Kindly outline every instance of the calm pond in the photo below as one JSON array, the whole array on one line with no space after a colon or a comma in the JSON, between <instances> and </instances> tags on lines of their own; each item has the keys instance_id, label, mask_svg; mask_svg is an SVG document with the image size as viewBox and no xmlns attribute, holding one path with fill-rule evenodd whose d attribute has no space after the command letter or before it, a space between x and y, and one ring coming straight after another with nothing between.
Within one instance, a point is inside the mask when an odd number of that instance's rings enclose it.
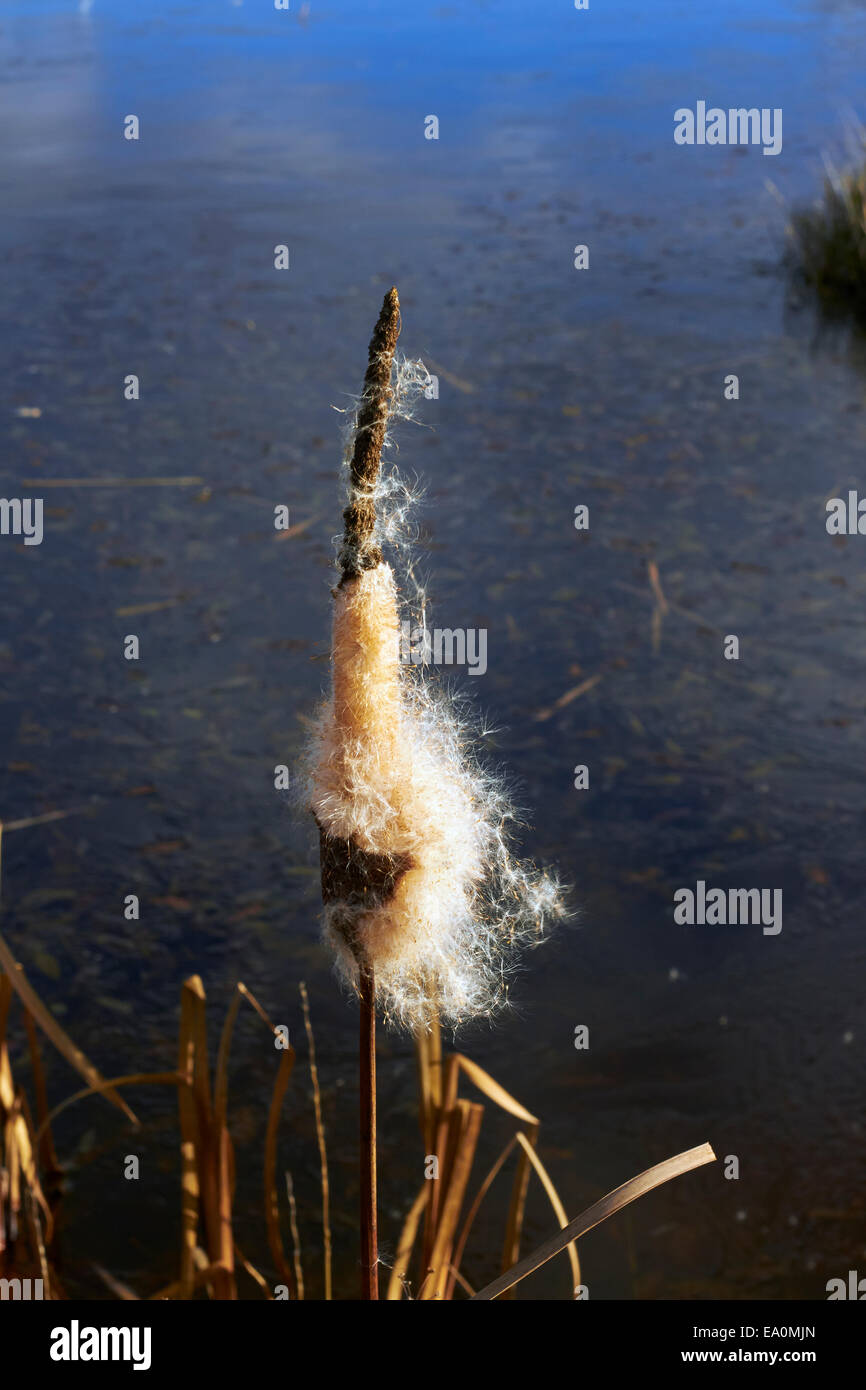
<instances>
[{"instance_id":1,"label":"calm pond","mask_svg":"<svg viewBox=\"0 0 866 1390\"><path fill-rule=\"evenodd\" d=\"M487 632L484 674L454 673L493 727L489 754L518 784L525 854L560 867L578 915L524 963L507 1017L459 1035L458 1044L542 1118L541 1154L571 1214L650 1164L706 1140L739 1160L739 1179L726 1181L724 1161L663 1188L589 1235L580 1249L591 1298L814 1298L866 1257L863 1193L863 769L866 764L866 540L826 534L825 500L864 487L866 352L845 326L824 327L783 270L787 209L820 196L824 155L843 159L846 122L862 95L866 8L807 0L735 0L727 6L475 3L459 5L200 3L16 0L0 7L4 318L0 332L4 495L44 497L44 542L29 548L4 535L0 811L5 822L70 813L4 836L3 934L59 1020L106 1075L174 1067L181 981L198 971L207 987L213 1052L235 981L242 979L299 1046L279 1150L294 1179L309 1293L320 1295L318 1163L298 982L309 988L331 1163L338 1297L356 1295L356 1005L342 996L319 938L318 850L312 826L274 788L275 765L295 767L327 670L342 429L384 290L399 286L405 353L423 358L440 389L396 435L401 466L426 487L418 544L434 625ZM59 1152L72 1162L63 1209L60 1271L70 1294L109 1298L95 1263L147 1295L176 1276L180 1213L176 1093L157 1086L128 1093L144 1124L136 1135L98 1098L69 1109L56 1126ZM266 1029L246 1010L235 1034L229 1103L238 1162L237 1237L245 1255L273 1278L260 1197L264 1129L276 1061ZM380 1050L381 1227L386 1260L423 1172L411 1045L383 1031ZM673 111L702 102L783 110L783 148L677 146ZM783 928L677 924L673 893L697 885L783 891ZM496 1273L507 1181L479 1222L464 1272L476 1287ZM568 1297L568 1265L557 1259L520 1289L523 1298ZM489 1106L476 1183L510 1131ZM526 1249L554 1226L543 1192L531 1190ZM47 1056L50 1095L59 1101L79 1084L64 1062ZM122 1180L125 1154L141 1155L139 1183ZM290 507L291 533L274 533L277 504ZM26 1077L25 1045L16 1022L14 1065ZM140 660L122 659L126 635L139 636ZM140 896L140 921L123 917L128 894ZM123 139L127 115L139 116L140 139ZM140 378L140 400L123 399L128 375ZM279 244L289 247L289 272L273 269ZM727 635L739 636L739 661L723 657ZM575 270L575 246L589 247L589 270Z\"/></svg>"}]
</instances>

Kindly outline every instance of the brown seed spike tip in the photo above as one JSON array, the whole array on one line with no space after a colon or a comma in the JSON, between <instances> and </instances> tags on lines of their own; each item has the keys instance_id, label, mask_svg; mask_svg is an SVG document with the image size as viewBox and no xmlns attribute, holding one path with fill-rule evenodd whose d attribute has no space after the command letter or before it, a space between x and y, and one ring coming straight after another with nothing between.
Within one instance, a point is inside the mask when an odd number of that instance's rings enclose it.
<instances>
[{"instance_id":1,"label":"brown seed spike tip","mask_svg":"<svg viewBox=\"0 0 866 1390\"><path fill-rule=\"evenodd\" d=\"M340 558L342 573L341 584L378 565L383 557L374 539L376 515L375 494L392 395L391 376L394 355L400 330L400 306L396 288L392 287L385 296L380 314L369 345L368 363L356 426L350 469L351 490L349 506L344 511L345 533Z\"/></svg>"}]
</instances>

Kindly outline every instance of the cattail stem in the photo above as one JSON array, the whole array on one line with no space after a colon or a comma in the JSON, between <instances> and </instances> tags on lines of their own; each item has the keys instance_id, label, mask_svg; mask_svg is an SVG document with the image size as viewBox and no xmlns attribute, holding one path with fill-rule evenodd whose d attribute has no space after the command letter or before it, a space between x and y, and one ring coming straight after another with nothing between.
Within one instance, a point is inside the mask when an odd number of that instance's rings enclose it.
<instances>
[{"instance_id":1,"label":"cattail stem","mask_svg":"<svg viewBox=\"0 0 866 1390\"><path fill-rule=\"evenodd\" d=\"M396 288L387 291L369 346L368 359L350 466L351 483L349 504L344 512L345 532L340 558L342 586L381 562L381 553L375 539L375 494L392 397L391 378L394 355L400 328L400 307ZM362 1300L378 1300L378 1285L375 983L373 973L360 948L353 945L358 967L360 1011L359 1064L360 1128L360 1207ZM321 848L324 899L347 899L366 894L374 879L376 867L388 874L394 870L390 857L364 856L348 842L335 842L322 831Z\"/></svg>"},{"instance_id":2,"label":"cattail stem","mask_svg":"<svg viewBox=\"0 0 866 1390\"><path fill-rule=\"evenodd\" d=\"M362 1300L378 1300L378 1268L376 1127L376 1030L374 977L371 969L363 966L359 973L360 1007L359 1070L360 1112L360 1196Z\"/></svg>"}]
</instances>

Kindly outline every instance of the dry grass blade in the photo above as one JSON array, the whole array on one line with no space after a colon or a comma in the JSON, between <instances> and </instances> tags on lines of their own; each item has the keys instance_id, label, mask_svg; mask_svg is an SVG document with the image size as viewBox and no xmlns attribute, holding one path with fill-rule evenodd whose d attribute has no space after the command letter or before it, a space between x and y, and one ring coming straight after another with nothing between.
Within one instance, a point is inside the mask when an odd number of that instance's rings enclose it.
<instances>
[{"instance_id":1,"label":"dry grass blade","mask_svg":"<svg viewBox=\"0 0 866 1390\"><path fill-rule=\"evenodd\" d=\"M525 1206L530 1173L530 1164L524 1147L519 1154L513 1184L502 1254L502 1271L506 1271L518 1260L525 1212ZM530 1146L534 1148L537 1142L539 1125L528 1126Z\"/></svg>"},{"instance_id":2,"label":"dry grass blade","mask_svg":"<svg viewBox=\"0 0 866 1390\"><path fill-rule=\"evenodd\" d=\"M262 1274L248 1261L236 1243L234 1247L234 1252L236 1260L245 1271L263 1291L267 1299L272 1300L272 1295L270 1287Z\"/></svg>"},{"instance_id":3,"label":"dry grass blade","mask_svg":"<svg viewBox=\"0 0 866 1390\"><path fill-rule=\"evenodd\" d=\"M422 1215L426 1207L428 1196L428 1183L425 1179L407 1216L402 1229L390 1277L386 1299L399 1301L402 1297L408 1280L410 1262L415 1245Z\"/></svg>"},{"instance_id":4,"label":"dry grass blade","mask_svg":"<svg viewBox=\"0 0 866 1390\"><path fill-rule=\"evenodd\" d=\"M429 1152L438 1160L438 1177L428 1183L428 1198L422 1255L422 1267L426 1277L429 1272L440 1219L440 1208L449 1180L451 1158L454 1151L455 1136L459 1131L459 1114L457 1108L457 1095L459 1080L459 1059L457 1054L447 1056L442 1072L441 1091L441 1102L433 1118L433 1143Z\"/></svg>"},{"instance_id":5,"label":"dry grass blade","mask_svg":"<svg viewBox=\"0 0 866 1390\"><path fill-rule=\"evenodd\" d=\"M15 1115L14 1110L7 1114L4 1129L5 1173L10 1236L13 1243L18 1237L21 1206L20 1158L16 1140Z\"/></svg>"},{"instance_id":6,"label":"dry grass blade","mask_svg":"<svg viewBox=\"0 0 866 1390\"><path fill-rule=\"evenodd\" d=\"M218 1147L217 1168L217 1209L218 1231L215 1243L219 1264L226 1273L221 1282L222 1295L235 1300L237 1295L234 1277L234 1246L232 1230L232 1185L233 1159L231 1153L231 1139L227 1128L223 1126L216 1131L216 1143Z\"/></svg>"},{"instance_id":7,"label":"dry grass blade","mask_svg":"<svg viewBox=\"0 0 866 1390\"><path fill-rule=\"evenodd\" d=\"M36 1099L36 1112L39 1125L38 1134L39 1160L49 1179L54 1179L60 1176L61 1170L54 1145L51 1128L44 1072L36 1028L30 1013L24 1008L23 1014L31 1061Z\"/></svg>"},{"instance_id":8,"label":"dry grass blade","mask_svg":"<svg viewBox=\"0 0 866 1390\"><path fill-rule=\"evenodd\" d=\"M600 673L584 680L576 686L571 688L558 698L553 704L538 711L534 717L536 722L544 722L550 719L555 714L592 689L603 679Z\"/></svg>"},{"instance_id":9,"label":"dry grass blade","mask_svg":"<svg viewBox=\"0 0 866 1390\"><path fill-rule=\"evenodd\" d=\"M45 1007L30 984L5 941L0 934L0 964L12 987L31 1016L39 1025L55 1047L89 1084L102 1083L102 1076L75 1045ZM121 1096L109 1089L105 1091L106 1097L123 1112L134 1125L138 1126L138 1121ZM3 823L0 821L0 884L2 884L2 851Z\"/></svg>"},{"instance_id":10,"label":"dry grass blade","mask_svg":"<svg viewBox=\"0 0 866 1390\"><path fill-rule=\"evenodd\" d=\"M12 996L11 982L6 974L0 974L0 1107L8 1111L14 1104L15 1094L6 1036L9 1009Z\"/></svg>"},{"instance_id":11,"label":"dry grass blade","mask_svg":"<svg viewBox=\"0 0 866 1390\"><path fill-rule=\"evenodd\" d=\"M453 1141L450 1147L453 1156L433 1246L431 1261L432 1276L425 1285L424 1298L437 1301L444 1299L449 1280L455 1235L475 1154L483 1113L483 1105L463 1100L459 1100L452 1118Z\"/></svg>"},{"instance_id":12,"label":"dry grass blade","mask_svg":"<svg viewBox=\"0 0 866 1390\"><path fill-rule=\"evenodd\" d=\"M40 1124L35 1136L37 1144L41 1144L43 1138L56 1118L68 1108L91 1095L104 1093L107 1088L117 1088L130 1085L147 1084L166 1084L177 1085L179 1081L178 1072L158 1072L156 1073L134 1073L107 1079L80 1089L67 1097L50 1110Z\"/></svg>"},{"instance_id":13,"label":"dry grass blade","mask_svg":"<svg viewBox=\"0 0 866 1390\"><path fill-rule=\"evenodd\" d=\"M214 1079L213 1125L219 1147L218 1162L219 1260L229 1271L233 1268L234 1248L232 1229L232 1206L234 1182L233 1148L227 1125L228 1087L228 1067L232 1035L242 996L237 988L228 1009L221 1036ZM233 1283L230 1296L236 1296Z\"/></svg>"},{"instance_id":14,"label":"dry grass blade","mask_svg":"<svg viewBox=\"0 0 866 1390\"><path fill-rule=\"evenodd\" d=\"M464 1073L483 1094L505 1111L529 1126L538 1126L539 1120L533 1115L512 1096L481 1067L462 1054L456 1054L457 1062Z\"/></svg>"},{"instance_id":15,"label":"dry grass blade","mask_svg":"<svg viewBox=\"0 0 866 1390\"><path fill-rule=\"evenodd\" d=\"M536 1152L523 1133L519 1132L515 1136L539 1178L543 1186L561 1228L567 1227L568 1221L567 1215L554 1185L547 1171ZM581 1282L580 1267L576 1244L572 1242L566 1247L570 1261L572 1280L572 1296Z\"/></svg>"},{"instance_id":16,"label":"dry grass blade","mask_svg":"<svg viewBox=\"0 0 866 1390\"><path fill-rule=\"evenodd\" d=\"M419 1032L414 1038L416 1059L419 1102L419 1121L425 1152L429 1152L432 1138L432 1119L434 1107L432 1101L430 1082L429 1037L425 1032Z\"/></svg>"},{"instance_id":17,"label":"dry grass blade","mask_svg":"<svg viewBox=\"0 0 866 1390\"><path fill-rule=\"evenodd\" d=\"M275 1034L276 1030L275 1026L266 1012L252 993L241 981L237 986L238 991L251 1005L266 1025L270 1033Z\"/></svg>"},{"instance_id":18,"label":"dry grass blade","mask_svg":"<svg viewBox=\"0 0 866 1390\"><path fill-rule=\"evenodd\" d=\"M479 1065L458 1053L459 1065L464 1073L480 1091L507 1113L520 1120L528 1129L533 1147L536 1142L539 1124L537 1117L532 1114ZM529 1160L525 1152L521 1152L514 1179L502 1255L502 1270L506 1270L518 1259L530 1170ZM458 1267L462 1256L462 1246L459 1255L455 1260Z\"/></svg>"},{"instance_id":19,"label":"dry grass blade","mask_svg":"<svg viewBox=\"0 0 866 1390\"><path fill-rule=\"evenodd\" d=\"M419 1031L415 1037L416 1058L417 1062L421 1129L426 1152L431 1152L434 1135L434 1116L442 1101L442 1064L441 1031L438 1019L433 1015L428 1029Z\"/></svg>"},{"instance_id":20,"label":"dry grass blade","mask_svg":"<svg viewBox=\"0 0 866 1390\"><path fill-rule=\"evenodd\" d=\"M327 1153L314 1039L307 992L305 982L300 982L300 989L309 1053L309 1064L313 1092L317 1139L319 1149L321 1178L325 1300L330 1301L332 1297L332 1259L330 1217L330 1197ZM299 1297L302 1297L302 1280L298 1280Z\"/></svg>"},{"instance_id":21,"label":"dry grass blade","mask_svg":"<svg viewBox=\"0 0 866 1390\"><path fill-rule=\"evenodd\" d=\"M280 1232L279 1211L275 1177L276 1169L278 1128L283 1099L291 1077L295 1059L294 1050L290 1047L282 1053L269 1110L265 1148L264 1171L264 1190L265 1214L269 1244L274 1263L288 1286L291 1298L297 1299L298 1293L294 1272L287 1262Z\"/></svg>"},{"instance_id":22,"label":"dry grass blade","mask_svg":"<svg viewBox=\"0 0 866 1390\"><path fill-rule=\"evenodd\" d=\"M181 1257L179 1296L184 1299L192 1298L195 1288L195 1251L197 1240L200 1192L197 1156L199 1141L194 1092L195 1047L194 1026L194 998L186 982L182 990L178 1050L178 1100L181 1137L181 1162L182 1168L181 1191L182 1212Z\"/></svg>"},{"instance_id":23,"label":"dry grass blade","mask_svg":"<svg viewBox=\"0 0 866 1390\"><path fill-rule=\"evenodd\" d=\"M648 561L648 575L652 591L657 605L663 615L667 614L669 607L668 603L661 586L658 564L654 561Z\"/></svg>"},{"instance_id":24,"label":"dry grass blade","mask_svg":"<svg viewBox=\"0 0 866 1390\"><path fill-rule=\"evenodd\" d=\"M139 1123L134 1113L119 1094L104 1084L101 1074L75 1045L45 1007L27 980L4 939L0 934L0 964L23 1005L54 1046L79 1073L94 1090L100 1090L135 1126Z\"/></svg>"},{"instance_id":25,"label":"dry grass blade","mask_svg":"<svg viewBox=\"0 0 866 1390\"><path fill-rule=\"evenodd\" d=\"M214 1085L214 1116L216 1124L221 1130L227 1123L228 1085L228 1067L232 1036L242 997L241 985L238 983L226 1014L218 1051Z\"/></svg>"},{"instance_id":26,"label":"dry grass blade","mask_svg":"<svg viewBox=\"0 0 866 1390\"><path fill-rule=\"evenodd\" d=\"M53 1232L53 1218L49 1204L43 1192L36 1167L36 1153L38 1149L38 1142L33 1132L32 1120L24 1093L19 1088L12 1116L16 1145L19 1157L20 1168L25 1180L26 1188L41 1207L45 1216L48 1239L50 1243Z\"/></svg>"},{"instance_id":27,"label":"dry grass blade","mask_svg":"<svg viewBox=\"0 0 866 1390\"><path fill-rule=\"evenodd\" d=\"M458 1282L471 1299L474 1295L475 1291L458 1269L452 1266L450 1270L450 1280L452 1286L454 1281Z\"/></svg>"},{"instance_id":28,"label":"dry grass blade","mask_svg":"<svg viewBox=\"0 0 866 1390\"><path fill-rule=\"evenodd\" d=\"M475 1300L488 1301L494 1299L536 1270L566 1247L572 1241L578 1239L601 1222L651 1190L676 1177L715 1160L715 1155L711 1146L705 1143L656 1165L633 1178L601 1199L574 1219L561 1231L540 1246L526 1258L474 1295Z\"/></svg>"},{"instance_id":29,"label":"dry grass blade","mask_svg":"<svg viewBox=\"0 0 866 1390\"><path fill-rule=\"evenodd\" d=\"M34 816L3 822L2 827L4 833L14 832L40 825L55 822L67 818L72 815L91 809L91 804L89 803L63 810L58 810Z\"/></svg>"},{"instance_id":30,"label":"dry grass blade","mask_svg":"<svg viewBox=\"0 0 866 1390\"><path fill-rule=\"evenodd\" d=\"M198 975L193 975L184 983L184 995L188 1005L188 1021L192 1043L192 1077L196 1124L196 1157L201 1208L207 1244L207 1260L214 1270L212 1281L214 1296L222 1301L237 1298L233 1269L233 1244L231 1230L231 1209L229 1140L227 1130L216 1125L212 1105L208 1058L206 1019L206 998L203 983Z\"/></svg>"},{"instance_id":31,"label":"dry grass blade","mask_svg":"<svg viewBox=\"0 0 866 1390\"><path fill-rule=\"evenodd\" d=\"M51 1273L48 1261L39 1215L37 1201L32 1190L27 1189L25 1195L25 1203L32 1244L37 1254L41 1278L43 1282L43 1300L49 1300L53 1298Z\"/></svg>"},{"instance_id":32,"label":"dry grass blade","mask_svg":"<svg viewBox=\"0 0 866 1390\"><path fill-rule=\"evenodd\" d=\"M518 1141L515 1134L506 1145L485 1177L475 1197L465 1220L455 1247L452 1259L452 1273L456 1274L460 1267L467 1239L484 1197Z\"/></svg>"},{"instance_id":33,"label":"dry grass blade","mask_svg":"<svg viewBox=\"0 0 866 1390\"><path fill-rule=\"evenodd\" d=\"M290 1229L292 1237L292 1244L293 1262L299 1301L303 1301L305 1296L300 1237L297 1215L297 1205L295 1196L292 1176L290 1172L286 1171L285 1176L289 1209Z\"/></svg>"}]
</instances>

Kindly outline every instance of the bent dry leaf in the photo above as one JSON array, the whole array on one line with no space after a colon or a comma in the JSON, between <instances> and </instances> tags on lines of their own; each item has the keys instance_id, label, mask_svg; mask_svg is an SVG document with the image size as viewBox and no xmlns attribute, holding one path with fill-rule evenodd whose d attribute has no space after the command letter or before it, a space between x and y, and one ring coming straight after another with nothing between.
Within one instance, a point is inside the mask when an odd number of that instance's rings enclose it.
<instances>
[{"instance_id":1,"label":"bent dry leaf","mask_svg":"<svg viewBox=\"0 0 866 1390\"><path fill-rule=\"evenodd\" d=\"M572 1241L579 1238L600 1223L646 1193L672 1179L705 1164L715 1161L716 1156L711 1146L706 1143L675 1156L641 1173L602 1198L574 1219L556 1235L545 1242L523 1260L474 1295L474 1300L485 1301L493 1300L539 1268Z\"/></svg>"}]
</instances>

